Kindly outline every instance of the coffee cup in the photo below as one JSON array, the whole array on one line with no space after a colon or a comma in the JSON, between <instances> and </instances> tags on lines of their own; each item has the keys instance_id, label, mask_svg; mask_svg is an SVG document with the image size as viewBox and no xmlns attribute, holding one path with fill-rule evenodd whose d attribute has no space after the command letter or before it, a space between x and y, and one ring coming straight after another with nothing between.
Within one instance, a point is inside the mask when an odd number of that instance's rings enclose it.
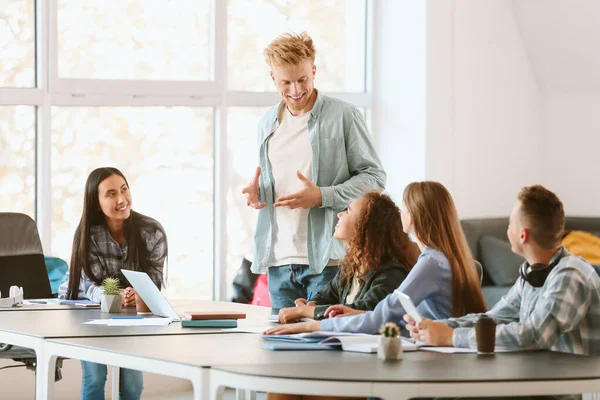
<instances>
[{"instance_id":1,"label":"coffee cup","mask_svg":"<svg viewBox=\"0 0 600 400\"><path fill-rule=\"evenodd\" d=\"M142 314L151 312L149 308L148 308L146 304L139 295L137 292L135 295L136 307L136 309L137 313Z\"/></svg>"},{"instance_id":2,"label":"coffee cup","mask_svg":"<svg viewBox=\"0 0 600 400\"><path fill-rule=\"evenodd\" d=\"M478 354L494 354L495 344L496 321L492 318L483 313L478 319L475 324L477 346L477 350Z\"/></svg>"}]
</instances>

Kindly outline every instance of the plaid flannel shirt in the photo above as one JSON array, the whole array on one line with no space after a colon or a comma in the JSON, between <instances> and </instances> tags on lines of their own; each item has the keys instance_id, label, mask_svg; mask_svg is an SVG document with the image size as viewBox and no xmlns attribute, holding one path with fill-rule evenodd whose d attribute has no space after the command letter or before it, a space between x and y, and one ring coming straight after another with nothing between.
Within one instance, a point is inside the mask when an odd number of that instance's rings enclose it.
<instances>
[{"instance_id":1,"label":"plaid flannel shirt","mask_svg":"<svg viewBox=\"0 0 600 400\"><path fill-rule=\"evenodd\" d=\"M532 286L520 277L510 290L487 314L497 322L496 337L496 347L511 350L530 350L543 349L585 355L600 355L600 279L593 267L584 260L563 250L566 254L548 276L543 286L538 288ZM454 328L453 338L454 346L476 348L476 339L474 326L479 314L472 314L459 318L453 318L441 321Z\"/></svg>"},{"instance_id":2,"label":"plaid flannel shirt","mask_svg":"<svg viewBox=\"0 0 600 400\"><path fill-rule=\"evenodd\" d=\"M139 270L139 266L134 266L127 257L128 246L127 237L121 247L111 236L104 224L90 227L90 246L88 260L91 271L102 280L107 277L118 277L123 287L130 286L122 273L121 269L134 270ZM146 243L148 251L148 261L155 265L163 267L167 254L167 245L166 238L158 228L142 229L140 234ZM80 281L78 299L88 299L99 304L104 293L103 287L95 284L82 269L82 276ZM151 267L147 272L151 279L160 289L162 281L162 273ZM68 272L59 289L59 298L65 298L68 288Z\"/></svg>"}]
</instances>

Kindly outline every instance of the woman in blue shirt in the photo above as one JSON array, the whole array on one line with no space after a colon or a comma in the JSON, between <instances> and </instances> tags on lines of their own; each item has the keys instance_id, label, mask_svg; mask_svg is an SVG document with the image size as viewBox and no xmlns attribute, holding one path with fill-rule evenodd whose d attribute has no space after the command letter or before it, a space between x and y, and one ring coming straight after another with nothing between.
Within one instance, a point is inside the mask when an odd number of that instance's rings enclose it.
<instances>
[{"instance_id":1,"label":"woman in blue shirt","mask_svg":"<svg viewBox=\"0 0 600 400\"><path fill-rule=\"evenodd\" d=\"M421 252L417 262L398 289L410 297L421 316L432 319L443 319L486 310L477 270L461 226L455 206L450 194L444 186L437 182L426 181L410 183L404 191L402 206L402 218L403 230L414 238ZM334 313L346 315L354 313L358 314L320 321L283 325L267 330L265 334L285 334L316 331L338 331L376 334L385 322L391 321L404 325L403 316L405 312L396 295L392 293L379 303L374 310L364 313L344 309L337 305Z\"/></svg>"}]
</instances>

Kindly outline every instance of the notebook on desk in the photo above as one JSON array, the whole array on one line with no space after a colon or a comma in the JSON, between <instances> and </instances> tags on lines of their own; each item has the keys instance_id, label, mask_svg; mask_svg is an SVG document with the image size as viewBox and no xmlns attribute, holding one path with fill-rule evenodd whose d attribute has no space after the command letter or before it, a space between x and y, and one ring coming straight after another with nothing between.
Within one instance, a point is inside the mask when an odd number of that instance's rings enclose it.
<instances>
[{"instance_id":1,"label":"notebook on desk","mask_svg":"<svg viewBox=\"0 0 600 400\"><path fill-rule=\"evenodd\" d=\"M218 312L188 312L190 311L184 313L183 318L185 320L231 320L246 319L246 313L224 311Z\"/></svg>"},{"instance_id":2,"label":"notebook on desk","mask_svg":"<svg viewBox=\"0 0 600 400\"><path fill-rule=\"evenodd\" d=\"M370 353L376 353L379 345L380 335L355 334L342 332L327 332L320 331L316 332L288 335L264 335L262 338L264 342L261 347L271 350L340 350L353 352ZM417 345L407 340L403 340L403 351L417 351Z\"/></svg>"}]
</instances>

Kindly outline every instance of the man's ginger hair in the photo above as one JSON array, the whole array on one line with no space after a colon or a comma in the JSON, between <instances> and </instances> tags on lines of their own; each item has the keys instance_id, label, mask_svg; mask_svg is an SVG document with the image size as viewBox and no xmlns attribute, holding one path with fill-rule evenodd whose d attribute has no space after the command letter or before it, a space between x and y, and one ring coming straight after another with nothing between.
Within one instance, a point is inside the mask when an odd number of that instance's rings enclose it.
<instances>
[{"instance_id":1,"label":"man's ginger hair","mask_svg":"<svg viewBox=\"0 0 600 400\"><path fill-rule=\"evenodd\" d=\"M270 66L277 65L298 65L307 60L314 64L315 56L315 50L313 41L306 31L299 34L293 33L288 33L280 35L267 46L263 53L266 61Z\"/></svg>"}]
</instances>

